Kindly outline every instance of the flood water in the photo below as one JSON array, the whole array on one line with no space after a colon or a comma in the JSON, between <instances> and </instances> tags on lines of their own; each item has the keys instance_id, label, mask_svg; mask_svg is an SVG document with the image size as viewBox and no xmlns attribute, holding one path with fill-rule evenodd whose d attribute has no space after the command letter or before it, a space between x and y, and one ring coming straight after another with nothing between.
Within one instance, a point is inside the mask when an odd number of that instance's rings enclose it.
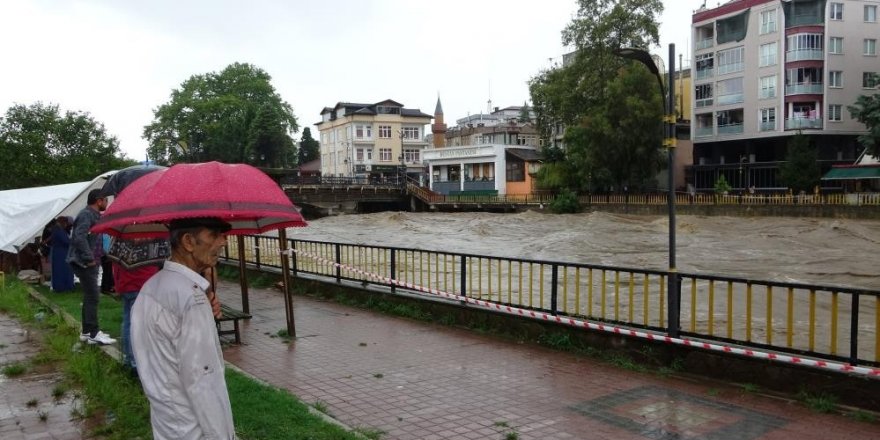
<instances>
[{"instance_id":1,"label":"flood water","mask_svg":"<svg viewBox=\"0 0 880 440\"><path fill-rule=\"evenodd\" d=\"M391 212L327 217L311 221L308 227L289 229L290 238L480 254L484 255L664 270L668 267L668 219L664 216L623 215L599 212L561 215L530 211L515 214L473 213L423 213ZM880 289L880 267L876 262L880 249L880 221L818 218L687 216L677 216L677 264L679 271L767 280Z\"/></svg>"}]
</instances>

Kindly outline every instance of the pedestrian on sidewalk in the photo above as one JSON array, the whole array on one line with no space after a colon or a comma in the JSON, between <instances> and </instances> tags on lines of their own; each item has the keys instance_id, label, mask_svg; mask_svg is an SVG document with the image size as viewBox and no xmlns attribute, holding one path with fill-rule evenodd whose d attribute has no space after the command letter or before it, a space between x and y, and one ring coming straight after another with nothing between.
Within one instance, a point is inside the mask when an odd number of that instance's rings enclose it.
<instances>
[{"instance_id":1,"label":"pedestrian on sidewalk","mask_svg":"<svg viewBox=\"0 0 880 440\"><path fill-rule=\"evenodd\" d=\"M49 254L52 268L51 287L54 292L65 292L74 290L75 286L74 281L74 276L70 266L66 261L70 246L70 234L72 219L66 216L59 216L52 228L49 243L50 250Z\"/></svg>"},{"instance_id":2,"label":"pedestrian on sidewalk","mask_svg":"<svg viewBox=\"0 0 880 440\"><path fill-rule=\"evenodd\" d=\"M210 282L201 275L205 269L215 266L226 243L226 232L231 229L231 225L217 218L192 218L175 220L169 224L171 256L160 271L143 285L131 311L132 348L142 386L150 404L152 426L154 439L235 439L232 415L224 374L224 364L211 304L207 296Z\"/></svg>"},{"instance_id":3,"label":"pedestrian on sidewalk","mask_svg":"<svg viewBox=\"0 0 880 440\"><path fill-rule=\"evenodd\" d=\"M92 344L112 344L117 341L100 330L97 311L100 291L98 282L100 260L96 253L98 237L89 231L98 220L102 211L107 207L106 198L101 195L101 189L92 189L87 196L87 206L78 213L74 221L70 239L70 245L66 260L79 280L83 290L83 300L81 312L82 328L80 340Z\"/></svg>"}]
</instances>

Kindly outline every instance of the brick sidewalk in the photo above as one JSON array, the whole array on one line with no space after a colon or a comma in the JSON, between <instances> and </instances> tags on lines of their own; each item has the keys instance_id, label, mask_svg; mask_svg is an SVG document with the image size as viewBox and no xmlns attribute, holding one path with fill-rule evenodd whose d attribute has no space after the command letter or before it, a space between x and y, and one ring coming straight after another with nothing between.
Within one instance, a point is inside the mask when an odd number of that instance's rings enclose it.
<instances>
[{"instance_id":1,"label":"brick sidewalk","mask_svg":"<svg viewBox=\"0 0 880 440\"><path fill-rule=\"evenodd\" d=\"M38 337L34 337L15 320L5 314L0 314L0 367L15 364L27 365L28 369L23 375L10 378L0 374L0 437L4 440L70 440L82 438L79 419L73 417L72 412L77 406L81 411L82 403L69 392L57 400L53 395L54 388L63 382L63 375L44 365L34 366L27 362L40 352Z\"/></svg>"},{"instance_id":2,"label":"brick sidewalk","mask_svg":"<svg viewBox=\"0 0 880 440\"><path fill-rule=\"evenodd\" d=\"M839 415L817 414L796 403L745 392L737 387L626 371L592 359L450 327L398 318L305 297L294 297L298 339L288 344L269 336L285 328L283 298L277 291L250 289L251 320L243 323L243 345L225 348L226 360L264 381L288 390L307 403L323 402L331 415L349 426L378 429L386 432L382 439L502 439L510 432L518 433L518 439L828 439L880 439L880 424L860 422ZM222 300L233 307L241 307L237 284L222 284Z\"/></svg>"}]
</instances>

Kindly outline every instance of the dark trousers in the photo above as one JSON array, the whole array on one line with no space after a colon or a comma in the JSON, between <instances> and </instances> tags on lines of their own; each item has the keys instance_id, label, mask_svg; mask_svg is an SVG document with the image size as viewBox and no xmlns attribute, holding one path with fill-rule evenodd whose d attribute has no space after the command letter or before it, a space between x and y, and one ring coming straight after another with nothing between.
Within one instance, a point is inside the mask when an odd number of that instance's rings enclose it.
<instances>
[{"instance_id":1,"label":"dark trousers","mask_svg":"<svg viewBox=\"0 0 880 440\"><path fill-rule=\"evenodd\" d=\"M114 281L112 271L112 263L110 259L105 256L100 257L102 273L101 275L100 290L103 292L114 292Z\"/></svg>"},{"instance_id":2,"label":"dark trousers","mask_svg":"<svg viewBox=\"0 0 880 440\"><path fill-rule=\"evenodd\" d=\"M74 273L79 279L83 292L82 313L81 317L82 321L82 333L88 333L93 337L98 333L99 327L97 311L99 298L98 271L98 266L81 267L75 264L71 264Z\"/></svg>"}]
</instances>

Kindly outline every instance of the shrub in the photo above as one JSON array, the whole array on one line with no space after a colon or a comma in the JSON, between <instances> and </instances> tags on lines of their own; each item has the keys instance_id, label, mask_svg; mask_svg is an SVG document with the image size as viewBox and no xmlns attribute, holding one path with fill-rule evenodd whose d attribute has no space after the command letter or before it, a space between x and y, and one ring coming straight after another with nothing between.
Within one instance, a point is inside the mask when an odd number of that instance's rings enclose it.
<instances>
[{"instance_id":1,"label":"shrub","mask_svg":"<svg viewBox=\"0 0 880 440\"><path fill-rule=\"evenodd\" d=\"M580 211L580 205L578 199L577 194L569 190L564 190L558 194L551 203L549 207L552 212L557 213L575 213Z\"/></svg>"}]
</instances>

